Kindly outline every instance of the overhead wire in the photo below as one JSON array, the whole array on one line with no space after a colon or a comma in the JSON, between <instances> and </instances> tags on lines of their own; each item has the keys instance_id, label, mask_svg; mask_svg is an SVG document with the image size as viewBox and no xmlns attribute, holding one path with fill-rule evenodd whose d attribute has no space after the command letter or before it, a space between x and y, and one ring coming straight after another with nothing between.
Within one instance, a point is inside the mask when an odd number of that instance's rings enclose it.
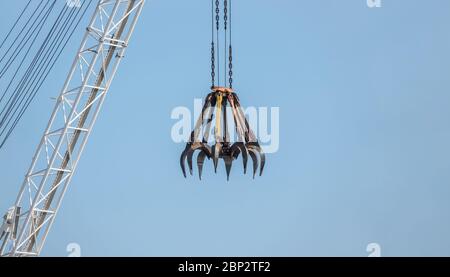
<instances>
[{"instance_id":1,"label":"overhead wire","mask_svg":"<svg viewBox=\"0 0 450 277\"><path fill-rule=\"evenodd\" d=\"M0 59L0 64L15 44L29 24L30 24L41 6L44 2L42 1L40 1L31 14L28 19L19 32L15 37L13 41L11 42L9 47ZM6 38L7 40L6 36L4 40L6 43Z\"/></svg>"},{"instance_id":2,"label":"overhead wire","mask_svg":"<svg viewBox=\"0 0 450 277\"><path fill-rule=\"evenodd\" d=\"M26 72L22 78L19 84L14 91L9 100L8 103L9 104L11 100L14 101L19 97L20 93L30 85L34 83L34 81L39 74L42 70L43 66L45 66L48 62L49 55L54 48L55 50L58 44L54 39L58 37L51 38L55 32L55 26L59 25L62 13L63 15L68 7L64 7L61 11L59 16L55 22L54 25L48 34L40 48L36 54L33 60L29 66ZM67 24L68 17L67 17L62 25ZM3 121L0 121L0 129L2 126ZM49 44L50 44L50 48L44 49ZM60 34L63 29L59 29L59 36ZM44 58L40 59L43 53ZM14 105L9 107L15 107L15 103ZM0 113L1 118L2 113Z\"/></svg>"},{"instance_id":3,"label":"overhead wire","mask_svg":"<svg viewBox=\"0 0 450 277\"><path fill-rule=\"evenodd\" d=\"M3 147L15 128L35 97L67 45L92 2L92 0L85 0L81 6L74 9L67 15L64 15L67 10L67 4L61 11L58 17L40 48L14 92L15 98L10 102L9 109L2 117L0 123L0 148ZM64 22L58 27L62 21Z\"/></svg>"},{"instance_id":4,"label":"overhead wire","mask_svg":"<svg viewBox=\"0 0 450 277\"><path fill-rule=\"evenodd\" d=\"M39 53L41 52L43 47L46 45L47 39L49 36L53 35L55 29L59 24L61 20L62 16L65 12L67 10L65 6L61 11L47 36L44 40L44 42L39 49L38 52ZM0 104L3 99L5 94L7 93L19 71L20 70L22 65L26 58L26 56L24 56L21 62L17 68L4 92L3 93L2 97L0 99ZM35 61L36 59L36 55L33 60L32 65ZM30 69L30 66L27 70L27 73ZM24 76L20 82L22 82L25 76ZM31 47L30 47L27 52L31 50Z\"/></svg>"},{"instance_id":5,"label":"overhead wire","mask_svg":"<svg viewBox=\"0 0 450 277\"><path fill-rule=\"evenodd\" d=\"M14 47L17 41L21 36L24 29L32 19L35 13L34 12L32 16L16 38L14 40L4 54L0 59L0 65L7 56L10 50L14 48L14 50L6 62L0 70L0 79L2 78L11 65L16 59L30 40L31 36L30 32L35 33L37 29L43 21L41 20L46 19L46 15L54 6L56 0L53 0L53 4L47 7L51 0L47 0L46 4L42 8L37 16L33 20L31 25L26 32L16 47ZM42 15L46 8L48 10ZM41 1L37 8L41 6ZM34 40L30 42L34 45ZM36 22L38 24L35 26Z\"/></svg>"},{"instance_id":6,"label":"overhead wire","mask_svg":"<svg viewBox=\"0 0 450 277\"><path fill-rule=\"evenodd\" d=\"M0 113L0 129L3 124L5 119L5 113L7 117L7 115L14 106L14 102L17 98L18 97L18 93L17 93L19 85L16 89L14 93L10 96L6 104L5 103L5 107ZM43 27L45 22L54 6L52 5L47 11L41 21L39 29L35 34L35 35L32 40L36 40ZM3 100L4 97L8 91L10 87L8 83L8 88L4 91L2 96L0 100ZM17 69L16 72L21 69L21 66L26 56L25 56L20 65ZM28 53L32 46L31 45L27 52ZM11 80L15 79L14 75Z\"/></svg>"},{"instance_id":7,"label":"overhead wire","mask_svg":"<svg viewBox=\"0 0 450 277\"><path fill-rule=\"evenodd\" d=\"M41 48L38 52L23 78L21 84L16 89L14 103L10 107L12 108L7 112L11 113L11 109L15 108L11 116L7 115L5 116L9 116L6 126L13 120L14 116L20 113L24 106L21 104L29 102L30 97L39 85L39 84L43 82L43 77L52 60L66 35L69 27L72 25L68 23L74 13L72 12L65 20L62 27L53 39L50 37L54 34L53 30L51 31L45 40ZM51 46L43 52L44 48L48 44ZM4 128L1 132L0 136L7 130ZM21 92L19 100L17 98ZM66 10L64 8L62 12ZM0 127L3 127L0 123ZM65 34L61 37L64 32Z\"/></svg>"},{"instance_id":8,"label":"overhead wire","mask_svg":"<svg viewBox=\"0 0 450 277\"><path fill-rule=\"evenodd\" d=\"M36 79L36 77L32 80L34 85L27 90L27 97L24 104L20 110L17 117L14 122L8 133L13 130L24 113L32 101L49 74L54 66L65 47L70 39L74 32L76 27L72 29L70 35L66 38L67 32L70 28L77 17L74 17L65 33L61 40L58 42L58 46L55 49L61 48L58 51L52 53L52 56L48 59L42 64L46 65L42 74L38 77L37 82L34 82ZM65 37L66 39L65 43L60 47L63 42ZM21 105L25 98L23 97L20 103ZM4 131L0 132L0 137L4 132ZM39 74L42 70L42 66L39 72ZM82 17L80 17L78 22L80 21ZM90 4L92 0L89 0ZM4 144L2 143L0 147Z\"/></svg>"},{"instance_id":9,"label":"overhead wire","mask_svg":"<svg viewBox=\"0 0 450 277\"><path fill-rule=\"evenodd\" d=\"M10 87L13 82L18 75L18 73L21 69L23 64L27 58L30 51L32 50L33 46L34 45L30 45L27 50L21 61L17 67L11 79L6 88L3 92L1 97L0 98L0 105L9 90ZM44 26L44 22L43 21L38 31L34 33L33 41L36 41L41 31L43 26ZM44 19L47 19L49 14L49 10L47 14L47 17ZM1 112L0 114L1 116Z\"/></svg>"},{"instance_id":10,"label":"overhead wire","mask_svg":"<svg viewBox=\"0 0 450 277\"><path fill-rule=\"evenodd\" d=\"M18 23L21 19L25 12L28 8L31 2L31 0L28 1L28 2L21 12L19 16L14 23L5 37L0 44L0 49L2 48L4 44L7 40L17 25Z\"/></svg>"}]
</instances>

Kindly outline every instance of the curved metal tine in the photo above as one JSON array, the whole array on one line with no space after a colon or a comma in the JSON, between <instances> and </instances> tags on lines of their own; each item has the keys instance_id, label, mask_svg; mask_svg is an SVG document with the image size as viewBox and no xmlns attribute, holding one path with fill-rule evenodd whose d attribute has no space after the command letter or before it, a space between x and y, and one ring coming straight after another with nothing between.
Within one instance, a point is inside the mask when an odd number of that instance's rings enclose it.
<instances>
[{"instance_id":1,"label":"curved metal tine","mask_svg":"<svg viewBox=\"0 0 450 277\"><path fill-rule=\"evenodd\" d=\"M198 131L197 131L201 126L202 125L198 126L198 124L201 119L201 116L197 121L196 125L192 131L191 132L190 136L189 141L186 145L186 147L184 151L182 153L180 161L183 172L186 178L185 170L185 168L184 159L186 158L187 154L193 143L195 143L195 141L198 136Z\"/></svg>"},{"instance_id":2,"label":"curved metal tine","mask_svg":"<svg viewBox=\"0 0 450 277\"><path fill-rule=\"evenodd\" d=\"M240 149L236 148L232 154L232 155L234 159L238 159L240 153Z\"/></svg>"},{"instance_id":3,"label":"curved metal tine","mask_svg":"<svg viewBox=\"0 0 450 277\"><path fill-rule=\"evenodd\" d=\"M237 159L240 153L242 153L243 166L244 170L244 174L246 174L247 170L248 155L248 151L244 143L242 142L235 142L231 147L231 157L234 157L232 158Z\"/></svg>"},{"instance_id":4,"label":"curved metal tine","mask_svg":"<svg viewBox=\"0 0 450 277\"><path fill-rule=\"evenodd\" d=\"M259 154L260 162L260 173L259 175L261 176L263 172L265 165L266 160L264 151L262 149L258 142L254 143L251 143L247 146L249 150L249 151L254 150L255 152Z\"/></svg>"},{"instance_id":5,"label":"curved metal tine","mask_svg":"<svg viewBox=\"0 0 450 277\"><path fill-rule=\"evenodd\" d=\"M209 148L207 145L210 133L211 125L211 123L213 119L213 112L214 108L211 106L206 110L207 116L207 121L204 134L203 137L203 143ZM206 157L209 159L211 158L211 150L209 149L209 153L202 151L198 154L197 159L197 165L199 173L199 178L201 181L202 172L204 161Z\"/></svg>"},{"instance_id":6,"label":"curved metal tine","mask_svg":"<svg viewBox=\"0 0 450 277\"><path fill-rule=\"evenodd\" d=\"M193 163L192 161L194 152L197 150L201 150L201 152L205 152L209 156L211 151L208 147L208 146L202 143L198 142L197 142L193 144L187 152L187 159L188 165L190 172L191 175L193 175Z\"/></svg>"},{"instance_id":7,"label":"curved metal tine","mask_svg":"<svg viewBox=\"0 0 450 277\"><path fill-rule=\"evenodd\" d=\"M183 174L185 178L187 177L185 165L185 160L187 156L187 153L191 146L191 145L189 142L186 146L185 150L182 153L180 157L180 164L182 171Z\"/></svg>"},{"instance_id":8,"label":"curved metal tine","mask_svg":"<svg viewBox=\"0 0 450 277\"><path fill-rule=\"evenodd\" d=\"M236 106L238 107L238 111L241 116L244 120L246 128L248 132L248 140L247 147L249 151L249 152L253 152L255 155L259 155L260 159L260 176L262 175L265 164L265 154L258 142L256 137L254 133L253 133L240 105L240 104L238 99L236 95ZM255 173L255 166L254 168L254 175ZM255 161L255 159L251 158Z\"/></svg>"},{"instance_id":9,"label":"curved metal tine","mask_svg":"<svg viewBox=\"0 0 450 277\"><path fill-rule=\"evenodd\" d=\"M255 149L249 148L248 151L250 155L253 162L253 179L255 178L256 172L258 168L258 153Z\"/></svg>"},{"instance_id":10,"label":"curved metal tine","mask_svg":"<svg viewBox=\"0 0 450 277\"><path fill-rule=\"evenodd\" d=\"M185 149L182 153L180 159L180 164L182 171L183 174L185 178L187 177L185 165L185 160L188 156L189 152L192 147L193 144L197 138L200 131L201 131L201 127L203 122L203 115L206 109L212 105L212 93L209 93L205 99L205 102L202 108L202 112L197 121L193 131L191 133L190 138L190 142L188 142ZM191 164L189 168L192 176L192 166ZM189 159L188 162L189 164ZM191 162L192 164L192 159Z\"/></svg>"},{"instance_id":11,"label":"curved metal tine","mask_svg":"<svg viewBox=\"0 0 450 277\"><path fill-rule=\"evenodd\" d=\"M199 175L199 178L201 181L202 177L202 172L204 161L207 155L206 154L204 151L203 151L199 152L199 153L197 157L197 163Z\"/></svg>"},{"instance_id":12,"label":"curved metal tine","mask_svg":"<svg viewBox=\"0 0 450 277\"><path fill-rule=\"evenodd\" d=\"M240 142L235 142L231 148L232 152L232 155L235 159L238 157L239 153L242 153L243 160L244 174L246 174L248 157L248 152L246 147L245 146L245 138L244 129L239 118L238 112L232 96L228 94L228 100L232 109L233 117L236 128L237 129ZM237 152L233 153L235 150Z\"/></svg>"},{"instance_id":13,"label":"curved metal tine","mask_svg":"<svg viewBox=\"0 0 450 277\"><path fill-rule=\"evenodd\" d=\"M216 142L212 149L212 157L214 166L214 170L216 174L217 172L218 160L219 160L220 154L222 150L222 146L220 142Z\"/></svg>"},{"instance_id":14,"label":"curved metal tine","mask_svg":"<svg viewBox=\"0 0 450 277\"><path fill-rule=\"evenodd\" d=\"M266 161L265 154L263 150L261 149L263 148L258 149L260 150L260 158L261 162L260 167L260 176L262 176Z\"/></svg>"},{"instance_id":15,"label":"curved metal tine","mask_svg":"<svg viewBox=\"0 0 450 277\"><path fill-rule=\"evenodd\" d=\"M193 155L196 149L192 149L192 147L189 151L188 149L187 156L187 161L190 174L191 175L193 175L193 168L192 161Z\"/></svg>"},{"instance_id":16,"label":"curved metal tine","mask_svg":"<svg viewBox=\"0 0 450 277\"><path fill-rule=\"evenodd\" d=\"M227 177L227 181L229 181L229 177L231 170L233 158L230 154L230 156L228 155L224 155L223 159L225 164L226 171Z\"/></svg>"}]
</instances>

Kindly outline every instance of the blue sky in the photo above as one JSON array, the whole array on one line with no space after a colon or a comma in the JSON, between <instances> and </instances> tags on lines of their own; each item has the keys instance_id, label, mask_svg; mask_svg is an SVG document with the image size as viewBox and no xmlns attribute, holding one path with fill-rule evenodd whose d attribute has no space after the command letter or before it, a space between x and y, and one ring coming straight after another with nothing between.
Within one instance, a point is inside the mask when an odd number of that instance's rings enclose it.
<instances>
[{"instance_id":1,"label":"blue sky","mask_svg":"<svg viewBox=\"0 0 450 277\"><path fill-rule=\"evenodd\" d=\"M277 153L268 155L265 175L254 180L236 169L227 183L223 167L215 176L209 163L205 170L205 179L183 178L179 166L179 156L185 145L172 142L170 132L175 121L169 117L172 109L178 106L192 107L194 98L205 97L209 87L210 1L170 1L155 0L147 2L128 49L48 239L42 255L65 256L67 243L78 242L84 256L367 256L366 245L374 242L380 244L382 256L450 256L450 201L450 123L450 51L450 2L446 0L383 0L381 8L369 9L365 0L259 0L233 1L233 23L235 66L235 87L244 105L280 107L280 147ZM75 37L8 144L0 153L0 210L5 211L13 202L54 104L50 98L58 95L82 34L81 30ZM2 16L0 20L0 34L5 35L26 0L1 2Z\"/></svg>"}]
</instances>

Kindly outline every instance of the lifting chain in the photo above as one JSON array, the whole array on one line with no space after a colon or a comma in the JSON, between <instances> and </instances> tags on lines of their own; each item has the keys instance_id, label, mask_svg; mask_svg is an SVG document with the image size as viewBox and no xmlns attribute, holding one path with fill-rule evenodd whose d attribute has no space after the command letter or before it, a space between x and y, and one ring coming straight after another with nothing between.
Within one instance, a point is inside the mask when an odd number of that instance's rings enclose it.
<instances>
[{"instance_id":1,"label":"lifting chain","mask_svg":"<svg viewBox=\"0 0 450 277\"><path fill-rule=\"evenodd\" d=\"M220 86L220 69L219 48L219 38L220 16L220 0L211 0L212 10L212 28L211 51L211 79L212 87L216 86L216 76L219 76L218 79L217 86ZM233 60L232 53L233 55L231 40L232 36L231 31L231 0L224 0L224 16L223 14L225 37L225 50L224 54L225 58L224 63L225 70L224 74L225 78L224 82L226 83L227 75L228 74L228 78L229 88L232 88L233 84ZM215 34L214 29L214 24L216 31L216 42L214 39ZM217 66L218 74L216 74L216 64ZM227 40L229 35L229 46ZM228 53L227 52L227 46L228 46ZM227 60L228 60L228 66L227 65ZM228 73L227 71L227 66L228 68ZM228 59L227 58L227 53L228 55Z\"/></svg>"}]
</instances>

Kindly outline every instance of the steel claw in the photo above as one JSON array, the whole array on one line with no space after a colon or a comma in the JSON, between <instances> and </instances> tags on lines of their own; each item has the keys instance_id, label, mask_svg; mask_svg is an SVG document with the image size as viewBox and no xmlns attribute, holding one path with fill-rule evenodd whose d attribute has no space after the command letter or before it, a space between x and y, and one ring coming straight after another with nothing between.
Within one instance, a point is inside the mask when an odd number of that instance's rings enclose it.
<instances>
[{"instance_id":1,"label":"steel claw","mask_svg":"<svg viewBox=\"0 0 450 277\"><path fill-rule=\"evenodd\" d=\"M225 165L227 177L227 181L229 181L229 177L231 170L233 158L231 155L224 155L223 158Z\"/></svg>"},{"instance_id":2,"label":"steel claw","mask_svg":"<svg viewBox=\"0 0 450 277\"><path fill-rule=\"evenodd\" d=\"M255 176L258 166L258 162L259 164L258 160L257 153L254 149L248 149L249 153L250 156L253 162L253 178L255 178Z\"/></svg>"},{"instance_id":3,"label":"steel claw","mask_svg":"<svg viewBox=\"0 0 450 277\"><path fill-rule=\"evenodd\" d=\"M237 159L240 153L241 155L242 153L243 166L244 170L244 174L246 174L247 168L248 155L248 151L243 142L235 142L232 146L230 150L231 151L231 155L233 159Z\"/></svg>"},{"instance_id":4,"label":"steel claw","mask_svg":"<svg viewBox=\"0 0 450 277\"><path fill-rule=\"evenodd\" d=\"M183 174L186 179L187 176L185 166L185 160L187 156L187 151L190 149L191 145L192 144L188 143L185 148L185 149L182 153L180 157L180 164L182 171Z\"/></svg>"},{"instance_id":5,"label":"steel claw","mask_svg":"<svg viewBox=\"0 0 450 277\"><path fill-rule=\"evenodd\" d=\"M209 160L210 158L211 157L207 155L206 152L202 151L198 153L197 159L197 163L199 175L199 179L201 180L203 166L205 158L208 157Z\"/></svg>"},{"instance_id":6,"label":"steel claw","mask_svg":"<svg viewBox=\"0 0 450 277\"><path fill-rule=\"evenodd\" d=\"M222 147L221 143L217 143L213 146L212 151L212 155L211 155L213 160L214 168L215 173L217 173L218 160L219 160L221 151L222 151Z\"/></svg>"},{"instance_id":7,"label":"steel claw","mask_svg":"<svg viewBox=\"0 0 450 277\"><path fill-rule=\"evenodd\" d=\"M251 142L246 145L250 155L253 161L253 177L254 179L258 166L260 167L260 176L262 175L265 164L265 154L257 142Z\"/></svg>"},{"instance_id":8,"label":"steel claw","mask_svg":"<svg viewBox=\"0 0 450 277\"><path fill-rule=\"evenodd\" d=\"M189 170L191 175L193 175L193 163L192 161L194 152L197 150L201 150L200 151L205 153L205 155L209 157L211 155L211 151L208 145L199 142L195 142L193 143L188 143L180 158L180 163L184 177L187 177L185 166L185 160L187 160Z\"/></svg>"},{"instance_id":9,"label":"steel claw","mask_svg":"<svg viewBox=\"0 0 450 277\"><path fill-rule=\"evenodd\" d=\"M187 177L185 160L187 160L190 175L193 175L193 157L196 150L200 150L197 156L197 164L200 181L202 178L202 174L204 162L206 158L213 160L214 171L216 174L220 158L224 160L227 177L229 181L233 161L237 159L242 155L244 174L246 174L249 155L252 160L253 168L253 179L259 169L259 175L262 175L265 165L266 160L264 152L259 144L255 135L251 129L240 104L239 99L232 89L220 87L213 87L211 93L206 97L201 116L197 120L193 130L191 134L190 139L180 157L180 163L184 177ZM233 143L230 142L229 127L230 122L234 123L234 128L237 132L238 136L237 141ZM214 141L211 147L207 144L210 133L211 124L214 124ZM227 106L232 108L232 120L227 119Z\"/></svg>"}]
</instances>

